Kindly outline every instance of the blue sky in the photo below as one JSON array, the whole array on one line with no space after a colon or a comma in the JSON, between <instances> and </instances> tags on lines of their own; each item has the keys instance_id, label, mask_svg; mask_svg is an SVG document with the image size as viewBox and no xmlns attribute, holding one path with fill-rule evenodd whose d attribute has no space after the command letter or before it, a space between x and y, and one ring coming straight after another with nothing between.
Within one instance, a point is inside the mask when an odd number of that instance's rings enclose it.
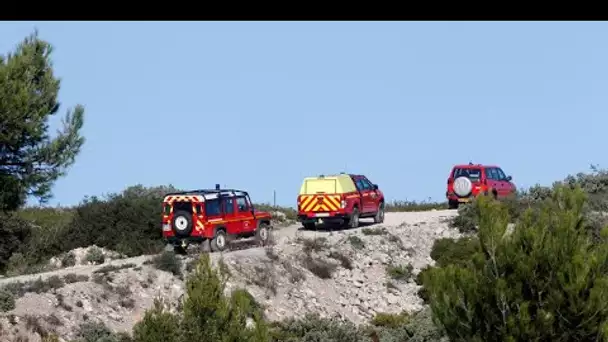
<instances>
[{"instance_id":1,"label":"blue sky","mask_svg":"<svg viewBox=\"0 0 608 342\"><path fill-rule=\"evenodd\" d=\"M182 188L213 187L215 183L248 189L255 201L271 202L276 189L278 204L294 206L301 180L304 176L343 172L363 173L380 186L389 200L443 200L447 176L453 163L498 163L519 187L550 183L571 173L588 170L591 163L604 167L608 161L604 148L608 118L608 45L604 44L608 23L586 22L151 22L1 22L0 54L9 52L36 27L41 37L55 45L53 60L62 83L60 99L64 110L79 103L86 106L84 131L87 141L70 173L55 184L51 205L75 205L86 195L103 195L139 183L147 186L171 183ZM55 128L60 116L51 122Z\"/></svg>"}]
</instances>

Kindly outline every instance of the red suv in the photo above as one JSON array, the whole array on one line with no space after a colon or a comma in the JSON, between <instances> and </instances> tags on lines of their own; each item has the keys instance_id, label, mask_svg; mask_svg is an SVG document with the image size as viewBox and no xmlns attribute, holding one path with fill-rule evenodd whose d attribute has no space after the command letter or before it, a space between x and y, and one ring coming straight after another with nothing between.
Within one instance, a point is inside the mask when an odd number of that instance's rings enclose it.
<instances>
[{"instance_id":1,"label":"red suv","mask_svg":"<svg viewBox=\"0 0 608 342\"><path fill-rule=\"evenodd\" d=\"M447 188L446 195L450 209L456 209L460 203L469 202L471 199L480 194L490 194L497 198L502 198L508 196L516 191L516 186L511 182L512 176L507 176L499 166L476 164L469 163L468 165L455 165L452 169L447 182Z\"/></svg>"},{"instance_id":2,"label":"red suv","mask_svg":"<svg viewBox=\"0 0 608 342\"><path fill-rule=\"evenodd\" d=\"M228 246L229 240L240 238L255 237L260 243L265 244L269 238L271 213L256 210L253 205L247 192L242 190L228 189L220 189L217 184L215 189L207 189L167 194L163 201L162 228L163 237L166 242L174 246L179 253L184 253L188 244L192 242L203 242L209 240L212 251L224 251Z\"/></svg>"}]
</instances>

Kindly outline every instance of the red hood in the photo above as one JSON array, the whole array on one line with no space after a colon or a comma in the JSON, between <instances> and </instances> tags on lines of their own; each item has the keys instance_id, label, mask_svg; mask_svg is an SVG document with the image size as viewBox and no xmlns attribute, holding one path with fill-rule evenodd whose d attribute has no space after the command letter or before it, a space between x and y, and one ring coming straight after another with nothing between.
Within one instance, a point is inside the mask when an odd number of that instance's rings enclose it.
<instances>
[{"instance_id":1,"label":"red hood","mask_svg":"<svg viewBox=\"0 0 608 342\"><path fill-rule=\"evenodd\" d=\"M254 209L254 213L255 213L257 217L257 215L264 216L271 216L271 214L270 213L266 211L262 211L257 209Z\"/></svg>"}]
</instances>

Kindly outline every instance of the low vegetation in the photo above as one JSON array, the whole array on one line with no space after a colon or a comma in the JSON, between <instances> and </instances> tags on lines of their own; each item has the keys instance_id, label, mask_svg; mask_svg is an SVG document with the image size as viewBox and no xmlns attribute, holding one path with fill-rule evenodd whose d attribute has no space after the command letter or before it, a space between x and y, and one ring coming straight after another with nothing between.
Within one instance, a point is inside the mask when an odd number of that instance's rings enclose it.
<instances>
[{"instance_id":1,"label":"low vegetation","mask_svg":"<svg viewBox=\"0 0 608 342\"><path fill-rule=\"evenodd\" d=\"M434 247L434 258L441 261L438 266L426 269L421 277L426 296L437 322L451 340L549 340L554 341L607 339L608 334L604 327L608 324L608 276L605 264L608 257L608 230L595 231L588 218L591 196L577 183L554 185L548 196L527 209L514 215L511 204L482 197L476 201L478 238L449 243L441 242ZM516 222L512 232L507 232L508 224ZM465 247L463 252L457 251L457 245Z\"/></svg>"},{"instance_id":2,"label":"low vegetation","mask_svg":"<svg viewBox=\"0 0 608 342\"><path fill-rule=\"evenodd\" d=\"M448 208L447 202L434 202L430 200L418 202L414 201L399 201L387 202L385 205L385 211L390 212L407 212L426 211L435 209L436 210L444 210Z\"/></svg>"},{"instance_id":3,"label":"low vegetation","mask_svg":"<svg viewBox=\"0 0 608 342\"><path fill-rule=\"evenodd\" d=\"M387 273L392 279L402 281L408 281L412 278L413 272L413 267L410 263L406 265L391 265L387 267Z\"/></svg>"},{"instance_id":4,"label":"low vegetation","mask_svg":"<svg viewBox=\"0 0 608 342\"><path fill-rule=\"evenodd\" d=\"M186 293L181 312L177 313L170 313L162 300L156 300L153 308L147 311L141 322L137 323L133 330L133 339L137 342L144 342L163 341L167 342L188 341L207 341L211 342L222 341L254 341L265 342L269 341L269 331L258 303L253 301L253 297L243 290L234 291L231 296L226 296L224 292L225 286L225 275L212 267L208 255L203 253L193 273L189 274L186 283ZM252 327L248 327L246 323L249 318L253 321Z\"/></svg>"},{"instance_id":5,"label":"low vegetation","mask_svg":"<svg viewBox=\"0 0 608 342\"><path fill-rule=\"evenodd\" d=\"M152 259L152 263L157 269L172 273L174 275L181 278L182 276L182 262L173 251L165 251Z\"/></svg>"}]
</instances>

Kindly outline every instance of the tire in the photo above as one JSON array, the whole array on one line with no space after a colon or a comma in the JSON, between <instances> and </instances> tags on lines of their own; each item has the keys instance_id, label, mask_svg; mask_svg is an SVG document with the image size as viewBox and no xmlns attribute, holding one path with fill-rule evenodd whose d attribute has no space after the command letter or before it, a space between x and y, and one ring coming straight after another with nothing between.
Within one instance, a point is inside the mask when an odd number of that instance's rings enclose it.
<instances>
[{"instance_id":1,"label":"tire","mask_svg":"<svg viewBox=\"0 0 608 342\"><path fill-rule=\"evenodd\" d=\"M179 245L175 245L174 248L174 252L179 255L187 255L187 250L183 247Z\"/></svg>"},{"instance_id":2,"label":"tire","mask_svg":"<svg viewBox=\"0 0 608 342\"><path fill-rule=\"evenodd\" d=\"M448 204L448 208L451 209L458 209L459 205L459 201L449 200Z\"/></svg>"},{"instance_id":3,"label":"tire","mask_svg":"<svg viewBox=\"0 0 608 342\"><path fill-rule=\"evenodd\" d=\"M357 207L354 207L351 215L349 221L349 227L352 228L358 228L359 224L359 211Z\"/></svg>"},{"instance_id":4,"label":"tire","mask_svg":"<svg viewBox=\"0 0 608 342\"><path fill-rule=\"evenodd\" d=\"M174 215L172 222L172 228L177 236L182 237L189 237L192 231L192 214L186 211L177 211Z\"/></svg>"},{"instance_id":5,"label":"tire","mask_svg":"<svg viewBox=\"0 0 608 342\"><path fill-rule=\"evenodd\" d=\"M225 231L223 230L217 230L214 237L211 241L210 243L211 251L214 252L221 252L225 251L228 245L227 235Z\"/></svg>"},{"instance_id":6,"label":"tire","mask_svg":"<svg viewBox=\"0 0 608 342\"><path fill-rule=\"evenodd\" d=\"M259 223L258 227L256 230L255 237L257 241L260 245L265 246L270 242L270 234L271 230L270 226L266 223Z\"/></svg>"},{"instance_id":7,"label":"tire","mask_svg":"<svg viewBox=\"0 0 608 342\"><path fill-rule=\"evenodd\" d=\"M303 226L305 230L315 230L316 225L315 224L314 222L309 222L311 223L304 223Z\"/></svg>"},{"instance_id":8,"label":"tire","mask_svg":"<svg viewBox=\"0 0 608 342\"><path fill-rule=\"evenodd\" d=\"M375 216L374 217L374 223L383 223L384 221L384 204L382 201L379 205L378 210Z\"/></svg>"},{"instance_id":9,"label":"tire","mask_svg":"<svg viewBox=\"0 0 608 342\"><path fill-rule=\"evenodd\" d=\"M457 196L461 197L465 197L469 195L471 193L472 189L472 184L471 180L466 177L462 176L455 179L453 185L454 192Z\"/></svg>"}]
</instances>

